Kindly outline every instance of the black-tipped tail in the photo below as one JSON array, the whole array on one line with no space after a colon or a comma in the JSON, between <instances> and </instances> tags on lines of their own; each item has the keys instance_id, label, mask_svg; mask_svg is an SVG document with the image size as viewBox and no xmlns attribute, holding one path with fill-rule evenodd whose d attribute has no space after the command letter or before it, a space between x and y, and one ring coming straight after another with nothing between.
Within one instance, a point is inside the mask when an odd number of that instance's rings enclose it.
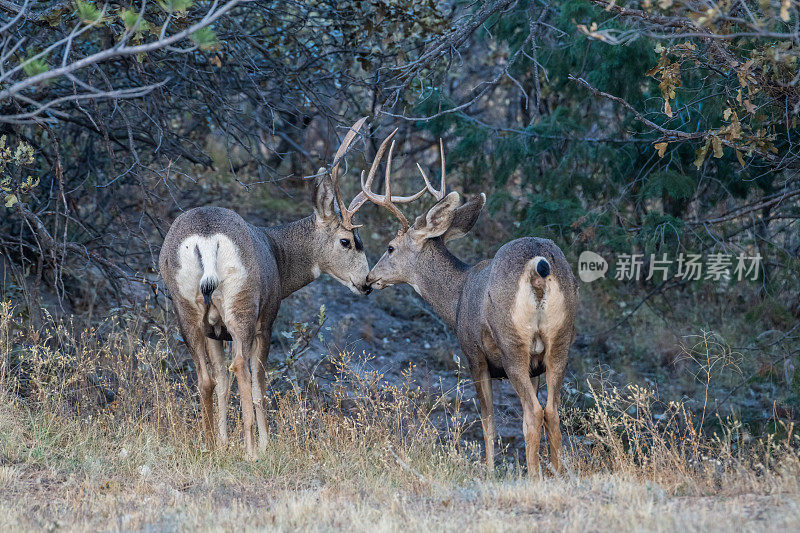
<instances>
[{"instance_id":1,"label":"black-tipped tail","mask_svg":"<svg viewBox=\"0 0 800 533\"><path fill-rule=\"evenodd\" d=\"M216 280L208 278L203 278L201 282L200 290L203 295L205 304L207 308L211 305L211 296L214 290L217 288L218 284Z\"/></svg>"},{"instance_id":2,"label":"black-tipped tail","mask_svg":"<svg viewBox=\"0 0 800 533\"><path fill-rule=\"evenodd\" d=\"M539 275L543 278L547 277L550 273L550 267L549 263L546 259L542 258L537 262L536 266L536 270Z\"/></svg>"}]
</instances>

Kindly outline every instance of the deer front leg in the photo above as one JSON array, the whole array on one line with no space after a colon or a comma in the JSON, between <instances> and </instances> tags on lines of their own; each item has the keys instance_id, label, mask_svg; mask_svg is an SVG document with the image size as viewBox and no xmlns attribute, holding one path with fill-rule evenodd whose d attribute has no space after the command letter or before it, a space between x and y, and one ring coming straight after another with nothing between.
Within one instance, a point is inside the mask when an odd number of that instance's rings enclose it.
<instances>
[{"instance_id":1,"label":"deer front leg","mask_svg":"<svg viewBox=\"0 0 800 533\"><path fill-rule=\"evenodd\" d=\"M219 439L219 443L223 448L227 447L229 442L227 424L227 417L229 405L230 393L230 383L229 370L225 362L223 341L207 338L206 341L207 352L211 361L214 371L216 383L215 389L217 401L217 434Z\"/></svg>"},{"instance_id":2,"label":"deer front leg","mask_svg":"<svg viewBox=\"0 0 800 533\"><path fill-rule=\"evenodd\" d=\"M541 432L544 419L544 412L539 402L530 377L528 365L515 365L511 368L506 367L507 374L521 401L523 410L523 429L526 451L526 461L529 475L539 475L539 451L541 439Z\"/></svg>"},{"instance_id":3,"label":"deer front leg","mask_svg":"<svg viewBox=\"0 0 800 533\"><path fill-rule=\"evenodd\" d=\"M496 438L496 431L495 422L493 414L493 403L492 386L488 367L484 364L481 368L477 368L472 374L472 376L481 410L481 421L485 446L486 462L487 472L491 473L494 469L494 446Z\"/></svg>"}]
</instances>

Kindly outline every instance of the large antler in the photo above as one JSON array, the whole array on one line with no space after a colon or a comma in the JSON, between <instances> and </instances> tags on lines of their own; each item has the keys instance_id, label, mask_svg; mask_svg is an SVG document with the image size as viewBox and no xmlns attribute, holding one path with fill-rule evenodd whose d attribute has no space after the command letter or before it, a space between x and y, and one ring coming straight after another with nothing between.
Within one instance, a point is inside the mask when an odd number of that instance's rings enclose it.
<instances>
[{"instance_id":1,"label":"large antler","mask_svg":"<svg viewBox=\"0 0 800 533\"><path fill-rule=\"evenodd\" d=\"M440 189L436 190L430 183L426 174L418 162L417 166L425 182L427 190L439 201L443 199L446 194L445 181L445 162L442 138L439 141L441 165L441 182Z\"/></svg>"},{"instance_id":2,"label":"large antler","mask_svg":"<svg viewBox=\"0 0 800 533\"><path fill-rule=\"evenodd\" d=\"M367 117L363 117L354 124L350 129L343 140L334 157L334 162L331 171L331 178L334 189L334 192L341 216L341 225L350 231L361 226L352 224L353 217L360 206L353 207L355 203L355 198L349 208L345 208L344 202L341 195L338 180L338 173L341 162L345 155L350 145L367 119Z\"/></svg>"},{"instance_id":3,"label":"large antler","mask_svg":"<svg viewBox=\"0 0 800 533\"><path fill-rule=\"evenodd\" d=\"M362 190L354 199L350 206L350 210L356 210L367 201L383 207L390 211L401 223L400 233L407 231L410 226L406 218L395 204L403 204L411 202L419 198L426 191L426 187L411 196L392 196L390 181L392 155L395 144L393 138L398 131L396 128L382 143L377 152L365 181L363 170L361 174L361 186ZM381 159L390 142L385 174L385 192L382 196L371 191L371 187Z\"/></svg>"}]
</instances>

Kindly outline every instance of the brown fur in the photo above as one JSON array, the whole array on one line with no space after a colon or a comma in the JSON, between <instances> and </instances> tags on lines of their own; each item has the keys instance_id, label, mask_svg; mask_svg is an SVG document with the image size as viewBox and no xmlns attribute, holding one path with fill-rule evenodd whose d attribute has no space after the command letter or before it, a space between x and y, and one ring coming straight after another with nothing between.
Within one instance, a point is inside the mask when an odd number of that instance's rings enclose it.
<instances>
[{"instance_id":1,"label":"brown fur","mask_svg":"<svg viewBox=\"0 0 800 533\"><path fill-rule=\"evenodd\" d=\"M514 240L501 247L493 258L470 266L457 259L445 246L445 241L465 234L474 225L485 202L483 194L462 205L457 193L450 193L416 221L410 230L400 234L388 244L394 249L391 254L387 251L373 268L366 280L376 288L398 283L409 283L457 333L460 345L468 361L480 404L488 468L493 468L495 425L493 415L491 378L509 378L522 402L527 464L530 472L539 472L539 447L542 424L547 428L552 463L556 471L560 469L558 454L561 443L558 408L569 348L574 338L574 322L578 299L578 284L562 251L550 240L530 237ZM547 404L543 410L537 396L539 374L546 372ZM543 277L535 270L540 257L547 260L551 271Z\"/></svg>"},{"instance_id":2,"label":"brown fur","mask_svg":"<svg viewBox=\"0 0 800 533\"><path fill-rule=\"evenodd\" d=\"M228 443L227 423L230 383L228 372L233 372L237 379L241 397L246 453L251 458L255 456L253 433L254 411L258 429L260 450L266 448L267 428L264 412L265 366L269 351L272 326L282 299L311 282L322 272L330 274L352 289L369 292L365 279L369 267L356 232L343 227L333 205L334 193L330 178L326 176L316 182L314 197L316 210L313 215L282 226L263 228L249 224L233 211L217 207L200 207L182 214L173 222L162 246L159 261L160 272L171 295L180 328L197 370L204 430L210 440L214 441L212 394L217 391L217 435L222 446ZM206 279L204 262L216 264L217 286L210 295L201 293L201 279ZM226 367L222 341L226 337L233 341L233 361ZM341 239L347 239L351 247L342 246Z\"/></svg>"}]
</instances>

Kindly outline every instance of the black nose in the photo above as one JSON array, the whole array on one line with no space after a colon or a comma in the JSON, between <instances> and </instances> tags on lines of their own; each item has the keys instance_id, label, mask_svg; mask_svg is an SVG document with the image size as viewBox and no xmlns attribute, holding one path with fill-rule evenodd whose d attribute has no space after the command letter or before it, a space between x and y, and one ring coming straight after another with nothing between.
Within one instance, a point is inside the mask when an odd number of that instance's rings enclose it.
<instances>
[{"instance_id":1,"label":"black nose","mask_svg":"<svg viewBox=\"0 0 800 533\"><path fill-rule=\"evenodd\" d=\"M362 287L361 289L363 293L363 294L367 295L371 293L372 292L372 288L370 284L365 283Z\"/></svg>"}]
</instances>

